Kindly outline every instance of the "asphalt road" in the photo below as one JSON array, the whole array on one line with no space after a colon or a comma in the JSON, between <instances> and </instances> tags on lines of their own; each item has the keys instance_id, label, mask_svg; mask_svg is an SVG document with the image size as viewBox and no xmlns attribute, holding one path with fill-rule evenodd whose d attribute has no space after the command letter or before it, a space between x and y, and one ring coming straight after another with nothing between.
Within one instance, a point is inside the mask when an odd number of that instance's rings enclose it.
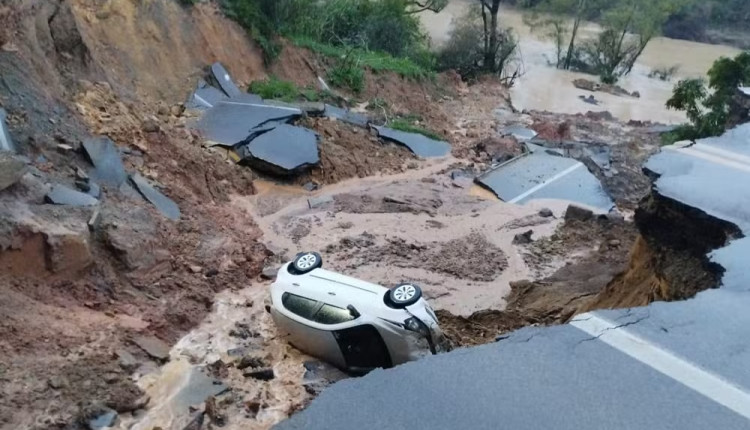
<instances>
[{"instance_id":1,"label":"asphalt road","mask_svg":"<svg viewBox=\"0 0 750 430\"><path fill-rule=\"evenodd\" d=\"M710 258L726 269L720 288L708 290L684 302L656 303L643 308L599 311L577 316L570 324L555 327L522 329L493 344L461 350L340 382L323 392L308 408L277 425L275 429L377 430L392 429L532 429L581 430L750 429L750 238L741 238L712 253ZM739 226L746 237L750 227L750 123L719 138L707 139L687 148L670 147L653 157L645 167L660 175L655 185L659 193Z\"/></svg>"}]
</instances>

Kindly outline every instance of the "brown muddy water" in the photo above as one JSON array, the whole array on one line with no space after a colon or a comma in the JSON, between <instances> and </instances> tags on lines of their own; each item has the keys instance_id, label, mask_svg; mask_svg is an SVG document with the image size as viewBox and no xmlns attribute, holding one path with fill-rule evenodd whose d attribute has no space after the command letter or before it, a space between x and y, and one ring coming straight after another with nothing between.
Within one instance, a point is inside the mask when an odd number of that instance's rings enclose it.
<instances>
[{"instance_id":1,"label":"brown muddy water","mask_svg":"<svg viewBox=\"0 0 750 430\"><path fill-rule=\"evenodd\" d=\"M596 99L602 102L597 106L588 104L579 99L580 94L588 96L589 92L575 88L571 82L579 78L597 81L595 76L574 72L559 70L548 64L555 55L555 47L551 40L546 40L523 22L523 12L505 7L500 10L499 25L511 28L520 40L517 64L523 74L510 91L514 108L575 114L590 111L608 111L622 121L632 120L651 121L672 124L685 122L684 113L666 109L665 104L670 96L674 85L679 79L704 76L715 60L723 56L727 57L736 55L740 50L727 46L713 45L659 37L650 42L631 74L617 83L630 92L638 91L642 97L636 98L616 96L600 92L595 93ZM421 18L436 50L448 40L453 19L463 14L474 2L467 0L452 0L440 14L422 13ZM677 66L679 70L670 82L647 77L652 69ZM596 24L588 23L582 29L582 39L595 36L601 28Z\"/></svg>"}]
</instances>

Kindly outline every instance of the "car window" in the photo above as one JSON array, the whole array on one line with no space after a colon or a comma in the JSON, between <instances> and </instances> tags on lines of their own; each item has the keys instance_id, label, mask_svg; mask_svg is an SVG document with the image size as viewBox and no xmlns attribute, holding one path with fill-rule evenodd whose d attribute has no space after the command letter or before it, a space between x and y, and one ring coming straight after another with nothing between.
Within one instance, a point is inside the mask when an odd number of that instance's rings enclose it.
<instances>
[{"instance_id":1,"label":"car window","mask_svg":"<svg viewBox=\"0 0 750 430\"><path fill-rule=\"evenodd\" d=\"M282 303L286 309L294 313L307 319L312 319L315 312L319 306L320 302L290 293L284 293L282 296Z\"/></svg>"},{"instance_id":2,"label":"car window","mask_svg":"<svg viewBox=\"0 0 750 430\"><path fill-rule=\"evenodd\" d=\"M350 314L349 310L325 304L324 304L313 317L313 320L322 324L339 324L356 319Z\"/></svg>"}]
</instances>

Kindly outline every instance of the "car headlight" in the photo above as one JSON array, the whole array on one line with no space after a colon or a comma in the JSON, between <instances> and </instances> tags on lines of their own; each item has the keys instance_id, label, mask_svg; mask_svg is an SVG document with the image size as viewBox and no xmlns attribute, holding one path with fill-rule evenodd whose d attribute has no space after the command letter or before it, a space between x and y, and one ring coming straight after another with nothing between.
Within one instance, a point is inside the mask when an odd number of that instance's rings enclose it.
<instances>
[{"instance_id":1,"label":"car headlight","mask_svg":"<svg viewBox=\"0 0 750 430\"><path fill-rule=\"evenodd\" d=\"M430 337L430 330L422 321L415 317L412 317L404 321L404 327L408 330L419 333L426 337Z\"/></svg>"}]
</instances>

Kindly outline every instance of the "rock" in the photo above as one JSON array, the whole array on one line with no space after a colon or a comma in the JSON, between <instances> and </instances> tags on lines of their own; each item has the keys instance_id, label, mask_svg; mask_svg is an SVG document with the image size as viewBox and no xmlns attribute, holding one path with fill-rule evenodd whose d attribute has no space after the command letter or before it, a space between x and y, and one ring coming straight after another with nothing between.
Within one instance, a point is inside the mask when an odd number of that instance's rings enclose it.
<instances>
[{"instance_id":1,"label":"rock","mask_svg":"<svg viewBox=\"0 0 750 430\"><path fill-rule=\"evenodd\" d=\"M452 184L454 187L461 188L465 188L463 189L469 188L473 185L474 181L471 177L464 176L460 176L454 179L453 178Z\"/></svg>"},{"instance_id":2,"label":"rock","mask_svg":"<svg viewBox=\"0 0 750 430\"><path fill-rule=\"evenodd\" d=\"M236 368L241 370L245 369L249 367L256 369L257 368L265 368L268 366L263 359L259 357L255 356L245 356L236 364Z\"/></svg>"},{"instance_id":3,"label":"rock","mask_svg":"<svg viewBox=\"0 0 750 430\"><path fill-rule=\"evenodd\" d=\"M334 200L332 196L318 196L320 197L316 197L309 199L308 200L308 204L310 209L317 208L328 205L328 204L332 204Z\"/></svg>"},{"instance_id":4,"label":"rock","mask_svg":"<svg viewBox=\"0 0 750 430\"><path fill-rule=\"evenodd\" d=\"M115 353L116 357L117 355L118 364L122 369L128 372L132 372L137 369L140 364L136 358L129 352L123 349L118 349Z\"/></svg>"},{"instance_id":5,"label":"rock","mask_svg":"<svg viewBox=\"0 0 750 430\"><path fill-rule=\"evenodd\" d=\"M613 239L608 242L608 243L610 247L619 247L621 243L621 241L616 239Z\"/></svg>"},{"instance_id":6,"label":"rock","mask_svg":"<svg viewBox=\"0 0 750 430\"><path fill-rule=\"evenodd\" d=\"M160 126L156 120L152 119L148 119L142 122L142 129L144 132L151 133L160 131Z\"/></svg>"},{"instance_id":7,"label":"rock","mask_svg":"<svg viewBox=\"0 0 750 430\"><path fill-rule=\"evenodd\" d=\"M66 144L58 144L56 147L57 151L64 154L68 153L73 151L73 146Z\"/></svg>"},{"instance_id":8,"label":"rock","mask_svg":"<svg viewBox=\"0 0 750 430\"><path fill-rule=\"evenodd\" d=\"M190 271L195 274L199 273L204 269L200 266L196 265L190 265L189 268Z\"/></svg>"},{"instance_id":9,"label":"rock","mask_svg":"<svg viewBox=\"0 0 750 430\"><path fill-rule=\"evenodd\" d=\"M91 189L90 183L88 181L82 180L76 180L75 183L76 187L83 192L88 193Z\"/></svg>"},{"instance_id":10,"label":"rock","mask_svg":"<svg viewBox=\"0 0 750 430\"><path fill-rule=\"evenodd\" d=\"M262 368L264 369L253 370L248 372L244 372L243 375L245 377L250 377L258 380L267 381L271 380L275 378L274 372L272 368Z\"/></svg>"},{"instance_id":11,"label":"rock","mask_svg":"<svg viewBox=\"0 0 750 430\"><path fill-rule=\"evenodd\" d=\"M217 426L221 427L226 424L227 417L219 412L216 405L216 401L215 397L211 396L205 400L205 415L208 416L211 423Z\"/></svg>"},{"instance_id":12,"label":"rock","mask_svg":"<svg viewBox=\"0 0 750 430\"><path fill-rule=\"evenodd\" d=\"M139 347L151 357L157 360L164 361L169 360L169 353L170 349L169 346L159 339L153 336L147 335L142 336L138 336L132 339L133 343Z\"/></svg>"},{"instance_id":13,"label":"rock","mask_svg":"<svg viewBox=\"0 0 750 430\"><path fill-rule=\"evenodd\" d=\"M551 209L547 208L543 208L538 212L539 216L546 218L552 217L555 215L554 214Z\"/></svg>"},{"instance_id":14,"label":"rock","mask_svg":"<svg viewBox=\"0 0 750 430\"><path fill-rule=\"evenodd\" d=\"M337 226L338 228L343 229L349 229L353 227L354 227L354 223L350 221L345 221L347 222L339 222Z\"/></svg>"},{"instance_id":15,"label":"rock","mask_svg":"<svg viewBox=\"0 0 750 430\"><path fill-rule=\"evenodd\" d=\"M529 230L523 233L516 234L512 242L512 243L517 245L520 244L528 244L532 242L532 238L531 237L533 233L533 230Z\"/></svg>"},{"instance_id":16,"label":"rock","mask_svg":"<svg viewBox=\"0 0 750 430\"><path fill-rule=\"evenodd\" d=\"M176 117L180 117L184 112L186 107L182 104L177 104L172 106L171 105L170 112L171 114Z\"/></svg>"},{"instance_id":17,"label":"rock","mask_svg":"<svg viewBox=\"0 0 750 430\"><path fill-rule=\"evenodd\" d=\"M113 384L119 381L120 379L120 375L116 373L112 372L109 372L104 374L102 378L105 382L109 384Z\"/></svg>"},{"instance_id":18,"label":"rock","mask_svg":"<svg viewBox=\"0 0 750 430\"><path fill-rule=\"evenodd\" d=\"M265 266L262 271L261 273L261 277L267 279L275 279L277 275L279 268L280 267L276 265L272 265L270 266Z\"/></svg>"},{"instance_id":19,"label":"rock","mask_svg":"<svg viewBox=\"0 0 750 430\"><path fill-rule=\"evenodd\" d=\"M47 381L47 385L51 388L56 390L61 388L65 386L65 382L62 378L58 376L54 376Z\"/></svg>"},{"instance_id":20,"label":"rock","mask_svg":"<svg viewBox=\"0 0 750 430\"><path fill-rule=\"evenodd\" d=\"M77 272L84 269L94 262L87 236L89 232L71 233L64 234L51 234L47 237L46 244L46 250L47 268L54 273L59 273L63 272L70 273Z\"/></svg>"},{"instance_id":21,"label":"rock","mask_svg":"<svg viewBox=\"0 0 750 430\"><path fill-rule=\"evenodd\" d=\"M90 180L89 176L84 170L79 167L75 167L75 175L76 179L81 180L88 182Z\"/></svg>"},{"instance_id":22,"label":"rock","mask_svg":"<svg viewBox=\"0 0 750 430\"><path fill-rule=\"evenodd\" d=\"M90 430L101 430L113 426L117 417L117 412L108 408L104 408L99 412L94 417L87 421L87 425Z\"/></svg>"},{"instance_id":23,"label":"rock","mask_svg":"<svg viewBox=\"0 0 750 430\"><path fill-rule=\"evenodd\" d=\"M26 163L19 159L4 151L0 151L0 192L19 181L28 170Z\"/></svg>"},{"instance_id":24,"label":"rock","mask_svg":"<svg viewBox=\"0 0 750 430\"><path fill-rule=\"evenodd\" d=\"M624 221L624 217L621 213L616 211L611 211L613 212L610 212L605 216L608 221L616 223L622 222Z\"/></svg>"},{"instance_id":25,"label":"rock","mask_svg":"<svg viewBox=\"0 0 750 430\"><path fill-rule=\"evenodd\" d=\"M575 220L582 221L587 221L593 219L594 215L592 211L575 205L569 205L567 209L564 217L565 221Z\"/></svg>"},{"instance_id":26,"label":"rock","mask_svg":"<svg viewBox=\"0 0 750 430\"><path fill-rule=\"evenodd\" d=\"M306 191L313 191L319 189L319 184L316 183L311 181L304 184L303 187Z\"/></svg>"}]
</instances>

